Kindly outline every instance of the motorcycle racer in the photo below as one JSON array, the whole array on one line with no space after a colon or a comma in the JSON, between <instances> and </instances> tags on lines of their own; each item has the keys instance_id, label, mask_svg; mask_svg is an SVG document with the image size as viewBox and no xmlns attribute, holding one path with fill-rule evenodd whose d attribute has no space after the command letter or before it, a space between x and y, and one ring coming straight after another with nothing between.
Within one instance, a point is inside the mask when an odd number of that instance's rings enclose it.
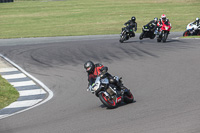
<instances>
[{"instance_id":1,"label":"motorcycle racer","mask_svg":"<svg viewBox=\"0 0 200 133\"><path fill-rule=\"evenodd\" d=\"M157 24L158 28L158 31L160 31L160 27L161 28L163 24L170 25L171 28L171 24L168 18L167 19L165 14L162 14L160 19L159 20Z\"/></svg>"},{"instance_id":2,"label":"motorcycle racer","mask_svg":"<svg viewBox=\"0 0 200 133\"><path fill-rule=\"evenodd\" d=\"M91 61L87 61L86 63L85 61L84 68L85 68L87 73L88 73L88 83L89 81L87 91L90 91L88 90L92 91L91 88L92 90L92 85L95 81L97 76L98 76L102 73L106 73L107 78L108 76L109 82L110 82L117 85L119 90L120 89L124 86L121 83L116 80L115 79L112 75L107 72L108 68L105 66L99 63L95 64Z\"/></svg>"},{"instance_id":3,"label":"motorcycle racer","mask_svg":"<svg viewBox=\"0 0 200 133\"><path fill-rule=\"evenodd\" d=\"M136 18L134 15L132 18L131 16L131 20L129 20L125 23L124 24L126 27L128 25L130 30L131 28L132 30L130 32L130 37L135 37L135 33L133 31L133 28L135 28L135 32L137 31L137 27Z\"/></svg>"},{"instance_id":4,"label":"motorcycle racer","mask_svg":"<svg viewBox=\"0 0 200 133\"><path fill-rule=\"evenodd\" d=\"M197 25L200 29L199 18L197 17L195 21L191 23Z\"/></svg>"},{"instance_id":5,"label":"motorcycle racer","mask_svg":"<svg viewBox=\"0 0 200 133\"><path fill-rule=\"evenodd\" d=\"M147 24L142 27L142 32L139 37L140 40L144 39L142 38L147 38L154 39L157 33L157 28L156 30L157 26L158 18L156 17Z\"/></svg>"},{"instance_id":6,"label":"motorcycle racer","mask_svg":"<svg viewBox=\"0 0 200 133\"><path fill-rule=\"evenodd\" d=\"M151 29L151 31L155 31L157 27L158 19L159 18L155 17L154 20L150 21L147 25L149 25Z\"/></svg>"}]
</instances>

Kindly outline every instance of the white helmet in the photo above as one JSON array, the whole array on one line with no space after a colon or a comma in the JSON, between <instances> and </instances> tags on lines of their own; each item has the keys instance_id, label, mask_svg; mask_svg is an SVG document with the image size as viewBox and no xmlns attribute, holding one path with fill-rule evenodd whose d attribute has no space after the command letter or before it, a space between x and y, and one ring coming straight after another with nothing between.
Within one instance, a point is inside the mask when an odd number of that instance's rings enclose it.
<instances>
[{"instance_id":1,"label":"white helmet","mask_svg":"<svg viewBox=\"0 0 200 133\"><path fill-rule=\"evenodd\" d=\"M161 17L164 22L166 21L166 15L164 14L162 14Z\"/></svg>"},{"instance_id":2,"label":"white helmet","mask_svg":"<svg viewBox=\"0 0 200 133\"><path fill-rule=\"evenodd\" d=\"M199 18L197 16L196 21L199 21Z\"/></svg>"}]
</instances>

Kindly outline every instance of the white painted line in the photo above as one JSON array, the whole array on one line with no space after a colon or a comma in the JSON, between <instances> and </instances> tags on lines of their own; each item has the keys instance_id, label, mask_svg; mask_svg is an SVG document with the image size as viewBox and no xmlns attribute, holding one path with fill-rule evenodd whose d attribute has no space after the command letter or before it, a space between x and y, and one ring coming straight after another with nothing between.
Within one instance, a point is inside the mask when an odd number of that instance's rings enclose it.
<instances>
[{"instance_id":1,"label":"white painted line","mask_svg":"<svg viewBox=\"0 0 200 133\"><path fill-rule=\"evenodd\" d=\"M10 106L5 107L5 109L12 108L16 108L25 107L29 107L34 105L39 102L43 100L44 99L39 99L35 100L31 100L21 101L17 101L9 105Z\"/></svg>"},{"instance_id":2,"label":"white painted line","mask_svg":"<svg viewBox=\"0 0 200 133\"><path fill-rule=\"evenodd\" d=\"M171 38L174 39L179 39L179 37L175 37L177 38Z\"/></svg>"},{"instance_id":3,"label":"white painted line","mask_svg":"<svg viewBox=\"0 0 200 133\"><path fill-rule=\"evenodd\" d=\"M46 92L42 89L36 89L34 90L29 90L19 91L20 96L29 96L33 95L46 94Z\"/></svg>"},{"instance_id":4,"label":"white painted line","mask_svg":"<svg viewBox=\"0 0 200 133\"><path fill-rule=\"evenodd\" d=\"M2 75L3 78L8 79L15 79L28 77L24 74L14 74L12 75Z\"/></svg>"},{"instance_id":5,"label":"white painted line","mask_svg":"<svg viewBox=\"0 0 200 133\"><path fill-rule=\"evenodd\" d=\"M0 119L4 117L9 116L7 115L0 115Z\"/></svg>"},{"instance_id":6,"label":"white painted line","mask_svg":"<svg viewBox=\"0 0 200 133\"><path fill-rule=\"evenodd\" d=\"M36 85L33 81L24 81L20 82L11 82L9 83L15 87L25 86Z\"/></svg>"},{"instance_id":7,"label":"white painted line","mask_svg":"<svg viewBox=\"0 0 200 133\"><path fill-rule=\"evenodd\" d=\"M32 79L44 89L48 92L48 96L45 100L44 98L42 102L41 100L38 104L35 104L35 105L23 110L17 112L12 114L6 115L4 115L1 117L0 118L1 119L11 116L18 114L31 109L41 105L47 102L51 99L52 99L54 95L52 91L43 83L37 79L33 76L31 75L19 66L9 59L1 54L0 53L0 57L4 58L4 59L14 66L20 71Z\"/></svg>"},{"instance_id":8,"label":"white painted line","mask_svg":"<svg viewBox=\"0 0 200 133\"><path fill-rule=\"evenodd\" d=\"M6 72L17 71L19 70L13 67L11 68L2 68L1 67L0 72Z\"/></svg>"}]
</instances>

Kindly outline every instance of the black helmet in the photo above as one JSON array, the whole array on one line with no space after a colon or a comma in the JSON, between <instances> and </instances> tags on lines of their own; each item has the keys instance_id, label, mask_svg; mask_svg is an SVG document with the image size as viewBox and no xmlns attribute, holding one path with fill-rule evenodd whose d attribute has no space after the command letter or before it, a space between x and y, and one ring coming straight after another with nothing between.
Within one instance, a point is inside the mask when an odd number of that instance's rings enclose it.
<instances>
[{"instance_id":1,"label":"black helmet","mask_svg":"<svg viewBox=\"0 0 200 133\"><path fill-rule=\"evenodd\" d=\"M136 17L134 16L130 18L132 19L131 20L134 22L136 21Z\"/></svg>"},{"instance_id":2,"label":"black helmet","mask_svg":"<svg viewBox=\"0 0 200 133\"><path fill-rule=\"evenodd\" d=\"M95 66L93 62L92 61L88 61L84 64L84 68L87 70L85 71L90 73L94 70Z\"/></svg>"}]
</instances>

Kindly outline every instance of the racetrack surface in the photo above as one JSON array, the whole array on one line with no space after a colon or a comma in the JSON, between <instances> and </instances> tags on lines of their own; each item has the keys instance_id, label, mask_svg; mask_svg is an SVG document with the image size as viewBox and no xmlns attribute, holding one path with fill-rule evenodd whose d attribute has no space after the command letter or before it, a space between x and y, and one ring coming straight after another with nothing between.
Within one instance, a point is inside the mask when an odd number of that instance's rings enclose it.
<instances>
[{"instance_id":1,"label":"racetrack surface","mask_svg":"<svg viewBox=\"0 0 200 133\"><path fill-rule=\"evenodd\" d=\"M121 132L132 133L200 133L200 104L200 87L200 61L200 45L199 40L191 39L171 39L181 36L183 33L171 33L166 43L157 43L156 40L145 39L141 41L138 39L139 35L124 43L119 43L119 36L114 35L107 37L103 36L79 37L83 39L74 39L66 38L58 40L55 37L52 42L43 40L39 41L33 38L29 41L25 42L13 39L16 44L2 40L0 42L0 53L7 57L48 86L54 92L54 96L49 102L25 112L0 120L0 133L60 133L100 133L104 132L111 133ZM123 77L124 84L130 89L135 97L136 102L131 104L124 104L115 109L107 109L96 96L86 91L87 85L87 75L83 67L84 61L91 60L96 63L99 62L108 67L111 74Z\"/></svg>"}]
</instances>

